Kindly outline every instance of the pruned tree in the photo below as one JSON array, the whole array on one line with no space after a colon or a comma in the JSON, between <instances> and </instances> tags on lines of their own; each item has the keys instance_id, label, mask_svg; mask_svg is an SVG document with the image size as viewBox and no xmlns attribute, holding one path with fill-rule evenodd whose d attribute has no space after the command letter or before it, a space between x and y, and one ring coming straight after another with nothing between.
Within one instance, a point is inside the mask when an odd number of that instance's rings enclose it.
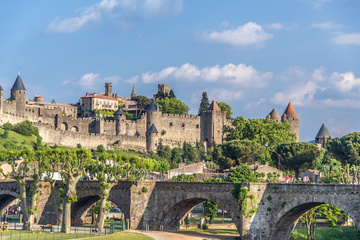
<instances>
[{"instance_id":1,"label":"pruned tree","mask_svg":"<svg viewBox=\"0 0 360 240\"><path fill-rule=\"evenodd\" d=\"M48 165L48 161L45 153L40 151L34 152L30 150L15 151L12 150L8 151L6 156L7 162L11 168L10 172L4 173L3 169L0 170L2 175L7 179L15 180L19 187L19 193L20 205L23 210L23 230L30 230L31 226L34 222L34 215L37 210L37 204L39 188L42 176L46 169ZM28 190L27 186L27 180L33 180Z\"/></svg>"},{"instance_id":2,"label":"pruned tree","mask_svg":"<svg viewBox=\"0 0 360 240\"><path fill-rule=\"evenodd\" d=\"M50 157L50 163L52 167L51 171L55 173L58 172L61 177L61 195L60 193L62 204L62 226L61 231L65 233L69 233L71 226L71 203L77 201L76 185L80 179L86 175L88 168L93 161L91 158L91 154L90 150L81 149L69 150L64 150L54 149Z\"/></svg>"}]
</instances>

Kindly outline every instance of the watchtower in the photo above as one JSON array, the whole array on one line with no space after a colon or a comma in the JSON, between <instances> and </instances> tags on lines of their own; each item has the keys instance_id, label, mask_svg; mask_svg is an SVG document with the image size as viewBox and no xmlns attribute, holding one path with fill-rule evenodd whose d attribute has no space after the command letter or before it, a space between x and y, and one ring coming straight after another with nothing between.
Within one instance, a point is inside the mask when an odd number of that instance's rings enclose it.
<instances>
[{"instance_id":1,"label":"watchtower","mask_svg":"<svg viewBox=\"0 0 360 240\"><path fill-rule=\"evenodd\" d=\"M157 138L158 133L156 128L155 125L161 126L161 120L162 114L157 103L156 103L155 99L153 99L147 110L146 129L146 141L147 151L152 151L156 150Z\"/></svg>"},{"instance_id":2,"label":"watchtower","mask_svg":"<svg viewBox=\"0 0 360 240\"><path fill-rule=\"evenodd\" d=\"M296 113L290 101L289 103L281 118L282 123L283 122L287 121L290 125L291 126L290 131L296 134L297 139L295 140L299 141L299 117Z\"/></svg>"},{"instance_id":3,"label":"watchtower","mask_svg":"<svg viewBox=\"0 0 360 240\"><path fill-rule=\"evenodd\" d=\"M169 95L170 93L170 85L164 84L158 84L158 91L159 93L163 93L165 95Z\"/></svg>"},{"instance_id":4,"label":"watchtower","mask_svg":"<svg viewBox=\"0 0 360 240\"><path fill-rule=\"evenodd\" d=\"M124 111L120 109L113 114L115 123L116 132L116 136L127 133L126 132L126 125L125 121L126 119L126 115Z\"/></svg>"},{"instance_id":5,"label":"watchtower","mask_svg":"<svg viewBox=\"0 0 360 240\"><path fill-rule=\"evenodd\" d=\"M20 74L19 73L12 88L11 89L11 101L15 101L16 105L16 111L18 114L25 115L26 97L26 90L24 86L23 82L20 76Z\"/></svg>"},{"instance_id":6,"label":"watchtower","mask_svg":"<svg viewBox=\"0 0 360 240\"><path fill-rule=\"evenodd\" d=\"M105 96L113 97L112 96L112 82L106 82L105 85Z\"/></svg>"}]
</instances>

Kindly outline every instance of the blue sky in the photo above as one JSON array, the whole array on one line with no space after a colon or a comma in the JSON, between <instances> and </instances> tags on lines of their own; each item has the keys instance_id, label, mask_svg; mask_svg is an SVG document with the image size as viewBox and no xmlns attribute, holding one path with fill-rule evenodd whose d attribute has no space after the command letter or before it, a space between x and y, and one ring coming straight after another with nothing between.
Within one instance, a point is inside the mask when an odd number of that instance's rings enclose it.
<instances>
[{"instance_id":1,"label":"blue sky","mask_svg":"<svg viewBox=\"0 0 360 240\"><path fill-rule=\"evenodd\" d=\"M177 97L187 103L193 114L197 113L202 92L207 90L210 100L222 101L231 105L235 117L240 115L246 118L264 118L274 107L282 115L290 99L300 119L300 141L312 141L324 121L335 138L351 132L360 131L360 26L360 0L290 0L226 1L204 0L200 1L172 0L138 0L16 1L2 1L0 8L0 81L6 99L20 68L21 76L28 91L27 96L31 99L36 95L42 95L49 103L53 97L58 103L75 103L87 92L104 92L104 81L113 81L113 92L129 97L134 82L138 94L150 97L156 92L158 83L170 84Z\"/></svg>"}]
</instances>

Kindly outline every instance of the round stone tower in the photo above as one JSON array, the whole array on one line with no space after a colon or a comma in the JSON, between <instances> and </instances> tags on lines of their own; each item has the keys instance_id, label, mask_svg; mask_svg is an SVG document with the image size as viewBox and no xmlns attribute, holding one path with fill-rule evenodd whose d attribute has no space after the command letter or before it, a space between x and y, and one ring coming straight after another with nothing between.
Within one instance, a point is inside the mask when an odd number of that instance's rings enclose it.
<instances>
[{"instance_id":1,"label":"round stone tower","mask_svg":"<svg viewBox=\"0 0 360 240\"><path fill-rule=\"evenodd\" d=\"M126 113L122 110L120 109L116 111L113 116L114 116L115 126L116 132L116 136L127 133L126 132L126 126L125 122L126 118Z\"/></svg>"},{"instance_id":2,"label":"round stone tower","mask_svg":"<svg viewBox=\"0 0 360 240\"><path fill-rule=\"evenodd\" d=\"M281 121L283 122L287 121L290 125L291 126L290 131L296 134L297 139L295 140L299 141L299 117L296 113L290 101L287 107L282 116Z\"/></svg>"},{"instance_id":3,"label":"round stone tower","mask_svg":"<svg viewBox=\"0 0 360 240\"><path fill-rule=\"evenodd\" d=\"M273 120L277 122L280 122L281 121L281 117L280 116L276 110L275 107L267 116L266 118Z\"/></svg>"},{"instance_id":4,"label":"round stone tower","mask_svg":"<svg viewBox=\"0 0 360 240\"><path fill-rule=\"evenodd\" d=\"M147 151L155 151L157 150L158 140L158 132L153 122L150 128L146 133L146 147Z\"/></svg>"},{"instance_id":5,"label":"round stone tower","mask_svg":"<svg viewBox=\"0 0 360 240\"><path fill-rule=\"evenodd\" d=\"M153 151L156 149L155 144L156 144L155 137L157 140L157 131L155 125L160 126L161 126L161 120L162 114L157 103L156 103L155 99L153 99L147 110L146 129L146 139L147 151ZM156 135L154 129L154 127L156 131Z\"/></svg>"},{"instance_id":6,"label":"round stone tower","mask_svg":"<svg viewBox=\"0 0 360 240\"><path fill-rule=\"evenodd\" d=\"M24 85L19 73L19 75L17 77L15 82L12 88L11 89L11 101L15 101L16 105L16 111L18 114L25 115L26 99L26 90L24 86Z\"/></svg>"}]
</instances>

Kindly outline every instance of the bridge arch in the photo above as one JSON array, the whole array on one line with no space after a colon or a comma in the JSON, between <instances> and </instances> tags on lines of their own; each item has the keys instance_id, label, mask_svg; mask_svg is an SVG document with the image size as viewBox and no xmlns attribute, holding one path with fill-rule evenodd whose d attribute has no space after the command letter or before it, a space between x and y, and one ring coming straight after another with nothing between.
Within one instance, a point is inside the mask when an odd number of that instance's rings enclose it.
<instances>
[{"instance_id":1,"label":"bridge arch","mask_svg":"<svg viewBox=\"0 0 360 240\"><path fill-rule=\"evenodd\" d=\"M275 216L270 222L270 226L272 227L272 233L269 239L272 240L290 239L291 233L297 223L299 218L305 213L313 208L323 204L328 204L338 208L347 214L350 218L354 220L358 225L360 220L356 213L354 208L356 208L351 201L342 201L337 197L331 197L324 195L314 195L307 198L308 199L300 198L299 197L298 201L294 201L290 203L280 211Z\"/></svg>"},{"instance_id":2,"label":"bridge arch","mask_svg":"<svg viewBox=\"0 0 360 240\"><path fill-rule=\"evenodd\" d=\"M18 198L18 194L17 192L5 191L1 191L0 194L0 211L4 210L7 206L11 204L14 200Z\"/></svg>"},{"instance_id":3,"label":"bridge arch","mask_svg":"<svg viewBox=\"0 0 360 240\"><path fill-rule=\"evenodd\" d=\"M70 130L70 131L74 132L78 132L79 130L80 129L76 126L72 126Z\"/></svg>"}]
</instances>

